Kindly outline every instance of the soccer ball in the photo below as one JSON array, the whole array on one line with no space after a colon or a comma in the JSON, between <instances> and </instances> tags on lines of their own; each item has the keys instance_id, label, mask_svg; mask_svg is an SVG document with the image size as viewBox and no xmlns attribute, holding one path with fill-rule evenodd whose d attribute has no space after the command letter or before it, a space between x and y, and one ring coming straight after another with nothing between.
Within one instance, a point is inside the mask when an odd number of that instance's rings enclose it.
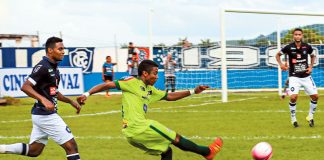
<instances>
[{"instance_id":1,"label":"soccer ball","mask_svg":"<svg viewBox=\"0 0 324 160\"><path fill-rule=\"evenodd\" d=\"M253 147L253 148L251 152L252 156L254 160L269 160L272 156L272 148L270 144L266 142L261 142L257 144Z\"/></svg>"}]
</instances>

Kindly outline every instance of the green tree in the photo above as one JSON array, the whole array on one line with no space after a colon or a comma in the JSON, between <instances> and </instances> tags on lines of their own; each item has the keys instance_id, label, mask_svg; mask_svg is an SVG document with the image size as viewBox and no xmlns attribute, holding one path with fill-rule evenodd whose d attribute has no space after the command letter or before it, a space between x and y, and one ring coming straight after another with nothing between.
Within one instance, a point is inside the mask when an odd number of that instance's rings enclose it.
<instances>
[{"instance_id":1,"label":"green tree","mask_svg":"<svg viewBox=\"0 0 324 160\"><path fill-rule=\"evenodd\" d=\"M166 44L162 43L158 43L160 44L155 44L154 47L166 47Z\"/></svg>"},{"instance_id":2,"label":"green tree","mask_svg":"<svg viewBox=\"0 0 324 160\"><path fill-rule=\"evenodd\" d=\"M183 45L186 40L187 42L187 37L183 38L179 38L177 43L174 45L172 46L182 46Z\"/></svg>"},{"instance_id":3,"label":"green tree","mask_svg":"<svg viewBox=\"0 0 324 160\"><path fill-rule=\"evenodd\" d=\"M242 39L238 41L238 44L244 46L242 45L246 45L246 40Z\"/></svg>"},{"instance_id":4,"label":"green tree","mask_svg":"<svg viewBox=\"0 0 324 160\"><path fill-rule=\"evenodd\" d=\"M206 40L202 39L201 38L201 43L198 44L199 46L204 47L209 47L213 46L213 44L209 38L205 39Z\"/></svg>"},{"instance_id":5,"label":"green tree","mask_svg":"<svg viewBox=\"0 0 324 160\"><path fill-rule=\"evenodd\" d=\"M121 45L120 43L120 48L123 49L128 48L128 44L126 43L122 43Z\"/></svg>"},{"instance_id":6,"label":"green tree","mask_svg":"<svg viewBox=\"0 0 324 160\"><path fill-rule=\"evenodd\" d=\"M316 44L322 44L320 43L324 42L324 36L320 35L315 29L305 28L303 28L303 42L307 43ZM281 39L281 43L286 44L291 43L293 39L293 30L295 29L290 29L287 34L282 38Z\"/></svg>"},{"instance_id":7,"label":"green tree","mask_svg":"<svg viewBox=\"0 0 324 160\"><path fill-rule=\"evenodd\" d=\"M260 38L262 39L258 39L256 42L256 46L268 46L269 44L269 43L268 39L264 38Z\"/></svg>"}]
</instances>

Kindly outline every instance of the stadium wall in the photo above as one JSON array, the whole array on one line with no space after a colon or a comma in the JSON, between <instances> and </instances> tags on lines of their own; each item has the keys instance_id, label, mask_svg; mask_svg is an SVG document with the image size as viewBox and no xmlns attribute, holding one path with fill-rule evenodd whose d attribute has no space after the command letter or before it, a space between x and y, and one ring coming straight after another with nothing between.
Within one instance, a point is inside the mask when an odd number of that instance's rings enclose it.
<instances>
[{"instance_id":1,"label":"stadium wall","mask_svg":"<svg viewBox=\"0 0 324 160\"><path fill-rule=\"evenodd\" d=\"M160 73L159 74L159 79L155 85L160 89L164 89L163 60L169 52L177 62L177 81L177 88L182 89L192 88L197 85L206 83L210 85L214 88L221 88L220 74L221 56L219 46L211 47L193 47L185 49L181 47L154 47L152 59L159 64ZM227 50L229 54L227 58L228 70L228 89L235 89L258 88L277 88L277 65L275 60L275 56L277 49L273 46L260 47L252 46L228 46ZM84 83L84 89L87 90L96 84L101 83L101 68L106 56L111 56L113 62L118 63L115 67L115 79L128 75L126 65L128 49L103 48L85 47L67 47L65 52L65 56L63 60L59 65L62 67L78 67L82 68ZM40 61L45 54L45 49L41 47L37 48L0 48L0 68L32 67ZM323 75L324 65L324 45L313 45L317 57L315 66L313 70L313 77L318 87L324 87L324 79ZM141 60L148 55L148 48L141 47L139 56ZM287 76L287 72L283 72L283 83ZM192 75L207 75L204 77L192 77ZM187 83L190 78L190 84ZM207 73L213 73L208 75Z\"/></svg>"}]
</instances>

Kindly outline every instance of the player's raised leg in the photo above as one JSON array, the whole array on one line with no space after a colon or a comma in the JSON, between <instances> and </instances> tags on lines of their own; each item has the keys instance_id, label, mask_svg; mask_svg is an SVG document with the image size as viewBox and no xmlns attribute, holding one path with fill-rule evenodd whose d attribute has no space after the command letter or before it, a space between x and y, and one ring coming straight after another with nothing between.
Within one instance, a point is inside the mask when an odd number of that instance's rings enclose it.
<instances>
[{"instance_id":1,"label":"player's raised leg","mask_svg":"<svg viewBox=\"0 0 324 160\"><path fill-rule=\"evenodd\" d=\"M170 146L167 151L163 152L161 155L161 160L172 160L172 150Z\"/></svg>"},{"instance_id":2,"label":"player's raised leg","mask_svg":"<svg viewBox=\"0 0 324 160\"><path fill-rule=\"evenodd\" d=\"M4 144L0 145L0 153L3 154L14 154L23 155L27 156L27 154L29 150L29 145L24 143L17 143L13 144Z\"/></svg>"},{"instance_id":3,"label":"player's raised leg","mask_svg":"<svg viewBox=\"0 0 324 160\"><path fill-rule=\"evenodd\" d=\"M8 144L0 145L0 153L5 154L14 154L26 156L32 157L36 157L40 155L42 152L45 146L44 144L35 142L34 143L28 144L22 143Z\"/></svg>"},{"instance_id":4,"label":"player's raised leg","mask_svg":"<svg viewBox=\"0 0 324 160\"><path fill-rule=\"evenodd\" d=\"M66 151L67 159L68 160L80 160L80 156L78 150L77 144L75 140L74 139L73 137L72 139L68 141L61 145L64 149Z\"/></svg>"},{"instance_id":5,"label":"player's raised leg","mask_svg":"<svg viewBox=\"0 0 324 160\"><path fill-rule=\"evenodd\" d=\"M33 124L33 127L32 132L30 136L30 140L29 144L22 143L18 143L5 145L0 145L0 153L7 154L15 154L27 156L31 157L35 157L39 156L42 152L44 148L48 141L48 137L46 133L41 130L37 125Z\"/></svg>"},{"instance_id":6,"label":"player's raised leg","mask_svg":"<svg viewBox=\"0 0 324 160\"><path fill-rule=\"evenodd\" d=\"M161 160L172 160L172 151L169 144L172 144L184 151L189 151L204 156L208 160L210 160L214 158L216 154L220 151L223 143L221 139L217 138L211 145L205 146L199 145L187 139L173 131L156 121L150 120L150 126L145 131L138 135L131 137L127 138L128 142L134 146L143 150L147 152L146 153L154 155L161 155Z\"/></svg>"},{"instance_id":7,"label":"player's raised leg","mask_svg":"<svg viewBox=\"0 0 324 160\"><path fill-rule=\"evenodd\" d=\"M176 136L176 140L172 143L176 146L182 150L187 151L193 152L199 154L203 156L208 160L212 160L221 149L223 142L221 138L216 138L213 143L208 146L204 146L198 145L195 143L185 138L178 134Z\"/></svg>"},{"instance_id":8,"label":"player's raised leg","mask_svg":"<svg viewBox=\"0 0 324 160\"><path fill-rule=\"evenodd\" d=\"M80 158L80 154L79 156L77 144L72 133L70 129L66 124L61 117L56 114L53 114L51 119L50 117L51 122L46 121L44 122L51 123L51 125L45 126L43 126L47 128L46 129L45 131L51 139L52 139L58 144L65 150L67 156L67 160L79 160Z\"/></svg>"}]
</instances>

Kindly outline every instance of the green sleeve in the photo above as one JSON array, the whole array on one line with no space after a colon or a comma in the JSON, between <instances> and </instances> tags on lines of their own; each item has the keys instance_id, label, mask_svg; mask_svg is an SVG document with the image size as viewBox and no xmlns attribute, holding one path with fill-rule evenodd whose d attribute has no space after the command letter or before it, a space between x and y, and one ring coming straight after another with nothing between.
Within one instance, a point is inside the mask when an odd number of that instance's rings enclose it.
<instances>
[{"instance_id":1,"label":"green sleeve","mask_svg":"<svg viewBox=\"0 0 324 160\"><path fill-rule=\"evenodd\" d=\"M119 83L119 80L115 80L114 82L116 86L117 89L120 90L121 90Z\"/></svg>"},{"instance_id":2,"label":"green sleeve","mask_svg":"<svg viewBox=\"0 0 324 160\"><path fill-rule=\"evenodd\" d=\"M168 92L157 89L156 88L152 86L152 94L150 100L151 102L155 102L166 98L168 94L166 93Z\"/></svg>"},{"instance_id":3,"label":"green sleeve","mask_svg":"<svg viewBox=\"0 0 324 160\"><path fill-rule=\"evenodd\" d=\"M123 91L132 92L136 92L133 90L137 87L135 87L137 83L136 78L129 78L127 79L123 79L114 81L116 85L116 88Z\"/></svg>"}]
</instances>

